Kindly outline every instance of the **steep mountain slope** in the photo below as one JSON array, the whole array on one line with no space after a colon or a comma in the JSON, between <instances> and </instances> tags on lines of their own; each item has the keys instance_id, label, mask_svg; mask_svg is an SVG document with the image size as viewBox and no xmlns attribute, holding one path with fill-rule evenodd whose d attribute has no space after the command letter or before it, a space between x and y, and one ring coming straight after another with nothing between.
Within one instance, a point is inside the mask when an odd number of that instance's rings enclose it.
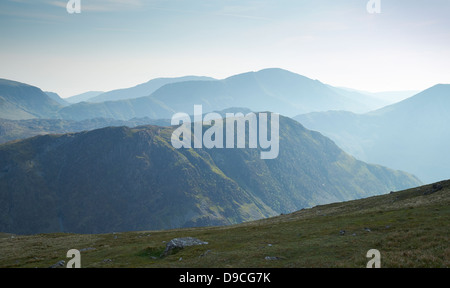
<instances>
[{"instance_id":1,"label":"steep mountain slope","mask_svg":"<svg viewBox=\"0 0 450 288\"><path fill-rule=\"evenodd\" d=\"M114 127L72 134L39 136L16 142L0 145L0 231L16 233L68 232L91 233L132 230L164 229L184 227L238 223L289 212L320 204L364 197L419 185L420 181L409 174L358 161L343 152L331 141L318 133L310 131L289 118L280 117L280 152L278 158L271 160L261 160L259 149L175 149L170 143L173 127L144 126L135 128Z\"/></svg>"},{"instance_id":2,"label":"steep mountain slope","mask_svg":"<svg viewBox=\"0 0 450 288\"><path fill-rule=\"evenodd\" d=\"M58 103L62 106L67 106L71 104L65 100L58 95L57 93L45 91L46 95L50 97L50 98Z\"/></svg>"},{"instance_id":3,"label":"steep mountain slope","mask_svg":"<svg viewBox=\"0 0 450 288\"><path fill-rule=\"evenodd\" d=\"M397 103L366 114L359 115L348 112L340 112L334 111L323 113L314 113L298 116L294 118L310 129L319 131L332 139L347 152L364 161L375 163L410 172L416 175L422 180L428 183L434 182L450 177L448 145L450 138L450 115L448 111L450 107L450 85L441 84L432 87L412 97Z\"/></svg>"},{"instance_id":4,"label":"steep mountain slope","mask_svg":"<svg viewBox=\"0 0 450 288\"><path fill-rule=\"evenodd\" d=\"M130 99L148 96L161 87L167 84L182 82L191 81L214 81L214 78L197 76L183 76L185 77L167 78L159 78L153 79L145 83L129 88L119 89L103 93L97 96L91 98L87 101L96 103L108 101L112 101Z\"/></svg>"},{"instance_id":5,"label":"steep mountain slope","mask_svg":"<svg viewBox=\"0 0 450 288\"><path fill-rule=\"evenodd\" d=\"M4 79L0 79L0 118L16 120L25 119L29 119L45 117L51 117L56 114L57 110L62 107L61 105L51 98L39 88L29 85Z\"/></svg>"},{"instance_id":6,"label":"steep mountain slope","mask_svg":"<svg viewBox=\"0 0 450 288\"><path fill-rule=\"evenodd\" d=\"M210 112L216 110L221 110L231 107L246 107L253 111L275 111L284 115L292 116L313 111L323 111L339 109L358 112L365 112L370 111L374 100L370 97L357 92L349 93L337 88L333 88L318 81L281 69L266 69L256 72L252 72L236 75L223 80L206 81L186 81L167 84L158 89L149 96L119 101L96 103L81 103L60 109L60 117L65 119L80 120L98 117L111 118L126 120L136 117L169 118L175 113L182 112L196 104L203 105L204 112ZM125 97L130 90L116 91ZM135 96L140 93L134 93L128 94ZM110 99L115 97L106 97Z\"/></svg>"}]
</instances>

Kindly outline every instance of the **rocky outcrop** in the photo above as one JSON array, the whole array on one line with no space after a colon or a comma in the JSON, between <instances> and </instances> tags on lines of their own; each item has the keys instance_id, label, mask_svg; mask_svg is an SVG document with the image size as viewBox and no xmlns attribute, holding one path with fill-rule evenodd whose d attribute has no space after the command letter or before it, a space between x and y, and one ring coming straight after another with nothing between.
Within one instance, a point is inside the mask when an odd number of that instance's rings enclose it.
<instances>
[{"instance_id":1,"label":"rocky outcrop","mask_svg":"<svg viewBox=\"0 0 450 288\"><path fill-rule=\"evenodd\" d=\"M206 245L209 243L200 240L196 238L189 237L185 237L183 238L176 238L171 240L166 244L166 248L162 254L161 256L166 256L171 254L174 250L178 249L182 249L186 247L200 245Z\"/></svg>"}]
</instances>

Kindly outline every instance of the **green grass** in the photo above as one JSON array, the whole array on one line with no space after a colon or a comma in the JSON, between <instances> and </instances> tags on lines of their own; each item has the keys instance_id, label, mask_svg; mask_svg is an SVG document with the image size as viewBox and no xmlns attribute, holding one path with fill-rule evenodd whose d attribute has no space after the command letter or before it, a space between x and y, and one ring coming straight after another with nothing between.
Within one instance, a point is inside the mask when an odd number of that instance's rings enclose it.
<instances>
[{"instance_id":1,"label":"green grass","mask_svg":"<svg viewBox=\"0 0 450 288\"><path fill-rule=\"evenodd\" d=\"M185 267L191 268L216 267L242 268L265 267L346 267L365 268L367 261L366 254L369 249L378 249L381 253L381 267L448 267L450 263L449 230L450 216L450 182L442 182L443 189L435 193L425 194L433 189L431 185L365 199L320 206L277 217L231 226L173 230L165 231L146 231L89 235L61 234L46 234L23 236L0 234L0 267L48 267L62 260L68 261L66 254L69 249L91 248L81 252L81 266L85 268L94 267ZM170 255L161 257L166 243L175 237L197 237L210 244L190 247L176 251ZM278 257L278 260L265 260L267 256ZM342 229L346 231L344 235L339 234Z\"/></svg>"}]
</instances>

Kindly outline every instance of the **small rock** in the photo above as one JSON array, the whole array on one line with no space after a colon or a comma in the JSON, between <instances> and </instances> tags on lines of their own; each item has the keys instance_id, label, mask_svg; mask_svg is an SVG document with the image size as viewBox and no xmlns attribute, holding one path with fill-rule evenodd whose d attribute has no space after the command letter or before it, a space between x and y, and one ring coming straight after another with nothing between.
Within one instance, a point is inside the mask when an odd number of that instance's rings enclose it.
<instances>
[{"instance_id":1,"label":"small rock","mask_svg":"<svg viewBox=\"0 0 450 288\"><path fill-rule=\"evenodd\" d=\"M58 262L49 267L50 268L64 267L65 263L65 262L66 261L62 260Z\"/></svg>"},{"instance_id":2,"label":"small rock","mask_svg":"<svg viewBox=\"0 0 450 288\"><path fill-rule=\"evenodd\" d=\"M369 228L365 228L363 229L367 232L371 232L371 229Z\"/></svg>"},{"instance_id":3,"label":"small rock","mask_svg":"<svg viewBox=\"0 0 450 288\"><path fill-rule=\"evenodd\" d=\"M437 183L435 183L434 185L433 183L431 190L429 191L424 192L423 194L426 195L432 194L437 192L443 189L443 186L441 184Z\"/></svg>"},{"instance_id":4,"label":"small rock","mask_svg":"<svg viewBox=\"0 0 450 288\"><path fill-rule=\"evenodd\" d=\"M340 234L341 236L345 235L346 231L344 230L340 230Z\"/></svg>"},{"instance_id":5,"label":"small rock","mask_svg":"<svg viewBox=\"0 0 450 288\"><path fill-rule=\"evenodd\" d=\"M84 248L79 250L80 252L91 251L89 250L94 250L97 248L89 247L88 248Z\"/></svg>"},{"instance_id":6,"label":"small rock","mask_svg":"<svg viewBox=\"0 0 450 288\"><path fill-rule=\"evenodd\" d=\"M110 259L105 259L101 262L106 263L112 262L112 260Z\"/></svg>"},{"instance_id":7,"label":"small rock","mask_svg":"<svg viewBox=\"0 0 450 288\"><path fill-rule=\"evenodd\" d=\"M265 260L269 261L273 261L280 260L280 258L279 257L267 256L266 255Z\"/></svg>"},{"instance_id":8,"label":"small rock","mask_svg":"<svg viewBox=\"0 0 450 288\"><path fill-rule=\"evenodd\" d=\"M205 251L202 255L201 253L200 257L204 257L210 253L211 251L212 250L209 250Z\"/></svg>"},{"instance_id":9,"label":"small rock","mask_svg":"<svg viewBox=\"0 0 450 288\"><path fill-rule=\"evenodd\" d=\"M186 238L176 238L171 240L166 244L166 248L162 255L165 256L171 253L172 250L178 248L182 249L186 247L200 245L206 245L209 243L200 240L196 238L188 237L184 237Z\"/></svg>"}]
</instances>

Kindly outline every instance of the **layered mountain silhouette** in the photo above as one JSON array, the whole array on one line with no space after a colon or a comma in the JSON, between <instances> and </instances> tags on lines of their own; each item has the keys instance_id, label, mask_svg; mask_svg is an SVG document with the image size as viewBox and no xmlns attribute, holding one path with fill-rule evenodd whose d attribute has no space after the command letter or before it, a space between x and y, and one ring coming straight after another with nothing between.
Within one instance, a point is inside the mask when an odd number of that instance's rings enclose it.
<instances>
[{"instance_id":1,"label":"layered mountain silhouette","mask_svg":"<svg viewBox=\"0 0 450 288\"><path fill-rule=\"evenodd\" d=\"M90 91L76 95L70 97L64 98L65 101L71 104L75 104L81 102L88 101L93 98L100 95L101 94L106 92L100 91Z\"/></svg>"},{"instance_id":2,"label":"layered mountain silhouette","mask_svg":"<svg viewBox=\"0 0 450 288\"><path fill-rule=\"evenodd\" d=\"M185 112L186 107L191 107L195 104L202 105L205 112L225 109L231 107L245 107L255 111L275 111L284 115L291 116L313 111L325 111L335 109L340 109L357 112L370 111L375 100L371 97L357 92L349 93L343 89L331 87L320 82L285 70L274 68L240 74L221 80L210 80L206 79L174 82L162 86L146 97L130 98L143 93L142 87L149 85L161 84L161 81L174 81L174 79L160 79L133 88L102 94L90 100L98 99L107 101L99 103L80 103L65 107L58 112L61 119L81 120L99 117L126 120L143 117L158 118L170 118L174 113ZM118 98L129 98L124 100L114 101L109 101Z\"/></svg>"},{"instance_id":3,"label":"layered mountain silhouette","mask_svg":"<svg viewBox=\"0 0 450 288\"><path fill-rule=\"evenodd\" d=\"M450 105L450 84L439 84L400 102L369 113L359 115L349 112L333 111L300 115L294 118L307 127L320 132L334 140L344 150L362 160L372 163L376 163L397 169L405 170L418 176L422 181L430 183L445 179L450 178L450 170L448 166L450 155L447 151L450 138L450 116L448 112Z\"/></svg>"},{"instance_id":4,"label":"layered mountain silhouette","mask_svg":"<svg viewBox=\"0 0 450 288\"><path fill-rule=\"evenodd\" d=\"M103 93L99 92L89 92L64 99L60 98L56 93L47 92L46 96L37 86L27 92L22 89L22 94L18 93L18 87L33 87L13 81L3 80L0 89L0 95L4 101L0 102L0 118L12 120L20 120L36 118L50 118L70 120L83 120L99 118L122 120L129 120L135 118L170 119L172 115L178 112L186 112L186 108L195 105L203 105L204 112L218 111L232 107L244 107L254 111L275 111L284 115L291 116L314 111L343 110L355 112L366 112L382 106L384 102L369 95L355 91L334 87L285 70L274 68L240 74L221 80L206 77L190 76L175 78L158 78L131 88L121 89ZM26 103L22 102L25 96L35 101ZM40 94L39 99L34 94Z\"/></svg>"},{"instance_id":5,"label":"layered mountain silhouette","mask_svg":"<svg viewBox=\"0 0 450 288\"><path fill-rule=\"evenodd\" d=\"M420 185L422 180L429 183L449 178L447 145L450 135L448 108L450 104L450 85L437 85L401 102L375 110L387 102L376 95L345 88L334 87L282 69L267 69L240 74L221 80L205 77L158 78L134 87L107 92L91 92L64 99L51 92L44 92L37 87L0 78L0 144L0 159L0 231L25 234L51 232L101 233L115 231L165 229L198 226L232 224L290 212L315 205L361 198ZM171 145L170 136L175 127L169 127L170 119L177 111L192 114L194 105L202 105L203 113L214 111L228 112L273 111L289 116L299 115L294 119L280 117L280 156L273 160L260 160L260 149L176 149Z\"/></svg>"},{"instance_id":6,"label":"layered mountain silhouette","mask_svg":"<svg viewBox=\"0 0 450 288\"><path fill-rule=\"evenodd\" d=\"M271 160L260 160L260 149L175 149L171 144L171 135L176 127L143 126L134 128L124 127L111 127L78 133L38 136L15 142L0 145L0 231L25 234L51 232L99 233L116 231L147 230L237 223L290 212L314 205L365 197L420 185L420 181L412 175L359 161L339 149L332 141L318 133L308 130L290 118L280 117L280 152L278 158Z\"/></svg>"},{"instance_id":7,"label":"layered mountain silhouette","mask_svg":"<svg viewBox=\"0 0 450 288\"><path fill-rule=\"evenodd\" d=\"M119 89L103 93L96 96L90 98L85 101L90 102L94 102L96 103L108 101L124 100L129 99L138 98L151 95L155 91L165 85L175 83L190 81L214 81L215 79L210 77L194 76L183 76L185 77L167 78L159 78L153 79L145 83L129 88Z\"/></svg>"}]
</instances>

